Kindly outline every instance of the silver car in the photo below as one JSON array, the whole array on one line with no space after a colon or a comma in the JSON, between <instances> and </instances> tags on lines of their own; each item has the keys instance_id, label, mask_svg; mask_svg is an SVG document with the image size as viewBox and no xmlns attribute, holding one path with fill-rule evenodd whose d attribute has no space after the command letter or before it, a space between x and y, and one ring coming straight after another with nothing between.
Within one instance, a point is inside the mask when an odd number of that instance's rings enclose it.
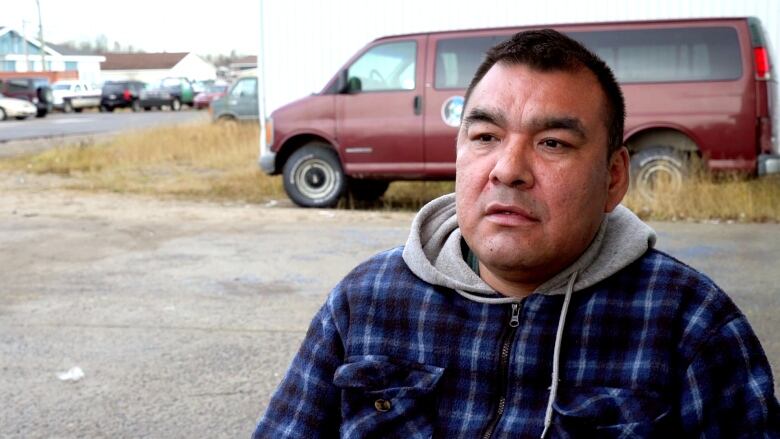
<instances>
[{"instance_id":1,"label":"silver car","mask_svg":"<svg viewBox=\"0 0 780 439\"><path fill-rule=\"evenodd\" d=\"M21 120L25 119L36 114L37 110L35 105L25 100L7 97L1 94L0 95L0 120L4 120L11 117Z\"/></svg>"}]
</instances>

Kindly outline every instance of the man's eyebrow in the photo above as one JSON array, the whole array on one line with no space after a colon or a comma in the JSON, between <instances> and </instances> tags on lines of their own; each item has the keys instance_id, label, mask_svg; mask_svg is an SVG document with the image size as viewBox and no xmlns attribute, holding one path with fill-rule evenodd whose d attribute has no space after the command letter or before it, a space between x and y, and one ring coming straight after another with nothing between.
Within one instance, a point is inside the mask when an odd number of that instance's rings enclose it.
<instances>
[{"instance_id":1,"label":"man's eyebrow","mask_svg":"<svg viewBox=\"0 0 780 439\"><path fill-rule=\"evenodd\" d=\"M498 126L506 126L506 119L501 112L484 108L476 107L471 109L463 120L464 128L467 130L472 123L482 122L492 124Z\"/></svg>"},{"instance_id":2,"label":"man's eyebrow","mask_svg":"<svg viewBox=\"0 0 780 439\"><path fill-rule=\"evenodd\" d=\"M567 116L563 116L557 117L554 116L550 117L545 117L532 120L527 124L535 130L545 130L562 129L570 131L577 136L584 140L587 136L584 126L579 118Z\"/></svg>"}]
</instances>

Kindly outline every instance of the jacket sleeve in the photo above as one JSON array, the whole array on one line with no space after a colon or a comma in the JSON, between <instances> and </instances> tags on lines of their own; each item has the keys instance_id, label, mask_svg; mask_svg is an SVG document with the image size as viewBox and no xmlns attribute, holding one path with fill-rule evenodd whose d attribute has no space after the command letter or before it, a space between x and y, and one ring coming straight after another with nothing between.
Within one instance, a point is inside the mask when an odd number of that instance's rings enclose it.
<instances>
[{"instance_id":1,"label":"jacket sleeve","mask_svg":"<svg viewBox=\"0 0 780 439\"><path fill-rule=\"evenodd\" d=\"M314 318L299 350L281 383L274 394L266 411L255 430L253 438L313 438L338 437L340 418L340 390L333 385L334 370L342 364L344 350L332 309L334 294L333 293Z\"/></svg>"},{"instance_id":2,"label":"jacket sleeve","mask_svg":"<svg viewBox=\"0 0 780 439\"><path fill-rule=\"evenodd\" d=\"M683 379L683 389L680 404L681 421L687 437L716 438L724 437L735 438L780 438L780 409L775 395L772 373L763 349L744 316L740 315L724 324L705 341L690 364Z\"/></svg>"}]
</instances>

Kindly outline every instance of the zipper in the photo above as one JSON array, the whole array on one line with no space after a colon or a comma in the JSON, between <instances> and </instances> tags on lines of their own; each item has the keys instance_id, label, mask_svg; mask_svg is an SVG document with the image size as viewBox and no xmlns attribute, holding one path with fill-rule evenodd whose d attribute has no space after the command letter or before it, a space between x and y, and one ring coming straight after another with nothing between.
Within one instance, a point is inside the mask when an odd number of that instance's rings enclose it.
<instances>
[{"instance_id":1,"label":"zipper","mask_svg":"<svg viewBox=\"0 0 780 439\"><path fill-rule=\"evenodd\" d=\"M499 355L499 375L500 379L499 386L499 396L493 416L487 428L483 434L481 439L490 439L492 436L497 425L505 410L508 390L509 357L515 334L519 325L519 316L521 308L520 303L512 303L508 325L504 330Z\"/></svg>"}]
</instances>

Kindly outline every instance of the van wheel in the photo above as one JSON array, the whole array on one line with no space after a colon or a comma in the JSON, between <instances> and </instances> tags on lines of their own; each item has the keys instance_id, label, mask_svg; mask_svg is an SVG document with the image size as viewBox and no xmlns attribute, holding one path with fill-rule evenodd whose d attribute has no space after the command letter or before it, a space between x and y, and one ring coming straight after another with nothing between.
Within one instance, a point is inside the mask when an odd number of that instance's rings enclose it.
<instances>
[{"instance_id":1,"label":"van wheel","mask_svg":"<svg viewBox=\"0 0 780 439\"><path fill-rule=\"evenodd\" d=\"M360 180L352 179L349 183L349 190L351 195L355 200L364 201L374 201L380 198L387 190L390 182L381 180Z\"/></svg>"},{"instance_id":2,"label":"van wheel","mask_svg":"<svg viewBox=\"0 0 780 439\"><path fill-rule=\"evenodd\" d=\"M177 99L173 99L170 105L170 109L173 111L180 111L181 109L181 102Z\"/></svg>"},{"instance_id":3,"label":"van wheel","mask_svg":"<svg viewBox=\"0 0 780 439\"><path fill-rule=\"evenodd\" d=\"M0 121L6 120L7 116L7 115L6 111L2 108L0 108Z\"/></svg>"},{"instance_id":4,"label":"van wheel","mask_svg":"<svg viewBox=\"0 0 780 439\"><path fill-rule=\"evenodd\" d=\"M73 106L70 100L65 100L63 104L63 111L66 113L72 113L74 110Z\"/></svg>"},{"instance_id":5,"label":"van wheel","mask_svg":"<svg viewBox=\"0 0 780 439\"><path fill-rule=\"evenodd\" d=\"M327 144L319 143L311 143L294 152L286 162L283 169L284 187L289 197L298 205L304 207L335 207L346 189L346 180L338 156Z\"/></svg>"},{"instance_id":6,"label":"van wheel","mask_svg":"<svg viewBox=\"0 0 780 439\"><path fill-rule=\"evenodd\" d=\"M654 201L659 191L666 193L676 193L681 190L689 174L688 162L683 154L673 148L664 146L658 146L644 149L632 155L630 162L631 166L631 185L646 201Z\"/></svg>"}]
</instances>

